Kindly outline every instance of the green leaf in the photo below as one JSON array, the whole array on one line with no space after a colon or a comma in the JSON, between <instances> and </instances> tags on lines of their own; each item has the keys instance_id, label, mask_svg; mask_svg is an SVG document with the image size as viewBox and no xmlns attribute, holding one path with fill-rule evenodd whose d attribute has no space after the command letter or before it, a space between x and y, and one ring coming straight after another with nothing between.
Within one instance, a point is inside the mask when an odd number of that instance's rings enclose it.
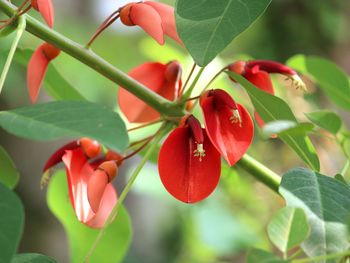
<instances>
[{"instance_id":1,"label":"green leaf","mask_svg":"<svg viewBox=\"0 0 350 263\"><path fill-rule=\"evenodd\" d=\"M58 101L26 107L9 111L0 112L0 126L9 132L21 137L36 140L44 141L62 138L63 137L87 137L92 138L119 152L123 152L126 148L128 144L128 137L124 123L118 114L106 108L93 103L80 101Z\"/></svg>"},{"instance_id":2,"label":"green leaf","mask_svg":"<svg viewBox=\"0 0 350 263\"><path fill-rule=\"evenodd\" d=\"M19 178L19 174L16 168L14 163L11 158L3 147L0 146L0 168L1 166L0 173L0 182L2 183L11 189L12 189L17 185Z\"/></svg>"},{"instance_id":3,"label":"green leaf","mask_svg":"<svg viewBox=\"0 0 350 263\"><path fill-rule=\"evenodd\" d=\"M17 28L16 27L14 24L11 24L9 25L4 28L0 30L0 38L2 38L6 37L16 31Z\"/></svg>"},{"instance_id":4,"label":"green leaf","mask_svg":"<svg viewBox=\"0 0 350 263\"><path fill-rule=\"evenodd\" d=\"M308 224L307 219L303 210L299 208L285 207L278 212L271 221L268 226L268 233L269 237L275 246L280 249L283 253L287 253L291 249L299 245L308 237L310 229Z\"/></svg>"},{"instance_id":5,"label":"green leaf","mask_svg":"<svg viewBox=\"0 0 350 263\"><path fill-rule=\"evenodd\" d=\"M57 261L51 258L40 254L32 253L28 253L24 254L21 254L15 255L11 262L12 263L56 263Z\"/></svg>"},{"instance_id":6,"label":"green leaf","mask_svg":"<svg viewBox=\"0 0 350 263\"><path fill-rule=\"evenodd\" d=\"M208 0L197 1L181 0L177 0L176 5L176 18L177 30L182 41L196 62L200 66L205 66L211 62L231 41L250 26L267 8L272 0L222 0L218 1Z\"/></svg>"},{"instance_id":7,"label":"green leaf","mask_svg":"<svg viewBox=\"0 0 350 263\"><path fill-rule=\"evenodd\" d=\"M284 120L277 120L279 121L274 121L266 123L262 129L262 133L265 138L269 138L274 135L287 134L305 135L309 132L313 130L314 126L313 124L309 123L297 123L292 121Z\"/></svg>"},{"instance_id":8,"label":"green leaf","mask_svg":"<svg viewBox=\"0 0 350 263\"><path fill-rule=\"evenodd\" d=\"M259 115L266 123L274 121L283 120L291 121L297 123L298 123L293 113L285 101L277 97L267 93L257 88L251 83L242 76L232 72L225 72L241 84L246 90L249 95L252 102L255 108ZM314 170L320 170L320 165L319 160L315 149L312 143L308 137L302 134L295 134L286 132L279 135L279 138L292 148L299 156L302 160Z\"/></svg>"},{"instance_id":9,"label":"green leaf","mask_svg":"<svg viewBox=\"0 0 350 263\"><path fill-rule=\"evenodd\" d=\"M84 225L77 220L69 199L67 180L64 172L58 172L52 179L49 185L47 196L48 205L53 214L55 215L65 228L69 243L71 259L70 263L79 263L83 262L85 257L90 249L100 230L90 228ZM114 263L121 262L125 255L130 245L132 232L130 219L128 214L123 206L114 222L108 227L97 247L94 254L91 259L90 263Z\"/></svg>"},{"instance_id":10,"label":"green leaf","mask_svg":"<svg viewBox=\"0 0 350 263\"><path fill-rule=\"evenodd\" d=\"M344 176L343 176L340 174L336 174L334 177L334 179L338 180L340 182L344 183L345 185L350 187L350 186L346 180L345 180Z\"/></svg>"},{"instance_id":11,"label":"green leaf","mask_svg":"<svg viewBox=\"0 0 350 263\"><path fill-rule=\"evenodd\" d=\"M68 83L56 69L51 62L47 70L43 84L43 86L49 94L52 97L57 100L86 100L77 90ZM26 68L29 61L33 53L33 51L27 49L23 50L24 49L18 49L13 60L20 65Z\"/></svg>"},{"instance_id":12,"label":"green leaf","mask_svg":"<svg viewBox=\"0 0 350 263\"><path fill-rule=\"evenodd\" d=\"M325 110L321 111L313 112L305 114L310 121L311 121L320 127L332 133L333 134L337 134L340 129L342 125L342 121L340 117L335 113L331 111L326 111Z\"/></svg>"},{"instance_id":13,"label":"green leaf","mask_svg":"<svg viewBox=\"0 0 350 263\"><path fill-rule=\"evenodd\" d=\"M283 177L279 191L286 201L288 206L293 207L298 207L303 209L307 217L311 229L310 234L307 240L303 242L302 247L306 254L311 257L321 256L333 253L342 252L348 249L349 245L347 234L347 223L350 213L350 188L343 183L337 180L303 168L296 168L286 173ZM324 260L318 262L335 262L335 260Z\"/></svg>"},{"instance_id":14,"label":"green leaf","mask_svg":"<svg viewBox=\"0 0 350 263\"><path fill-rule=\"evenodd\" d=\"M17 195L5 186L0 183L0 206L1 210L0 223L0 263L9 263L16 252L19 242L22 235L24 223L24 210L21 202Z\"/></svg>"},{"instance_id":15,"label":"green leaf","mask_svg":"<svg viewBox=\"0 0 350 263\"><path fill-rule=\"evenodd\" d=\"M246 262L249 263L287 263L288 261L283 260L279 258L270 252L259 249L254 248L247 254L247 258Z\"/></svg>"}]
</instances>

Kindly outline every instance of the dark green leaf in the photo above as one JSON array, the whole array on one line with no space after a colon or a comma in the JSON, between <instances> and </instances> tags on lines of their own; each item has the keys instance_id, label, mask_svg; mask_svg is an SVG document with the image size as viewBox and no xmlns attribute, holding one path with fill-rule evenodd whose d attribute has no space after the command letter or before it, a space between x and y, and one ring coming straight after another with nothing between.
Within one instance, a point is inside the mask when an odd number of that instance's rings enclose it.
<instances>
[{"instance_id":1,"label":"dark green leaf","mask_svg":"<svg viewBox=\"0 0 350 263\"><path fill-rule=\"evenodd\" d=\"M334 134L336 134L340 129L342 125L342 121L340 117L335 113L330 111L316 111L318 112L313 112L305 114L310 121L311 121L320 127Z\"/></svg>"},{"instance_id":2,"label":"dark green leaf","mask_svg":"<svg viewBox=\"0 0 350 263\"><path fill-rule=\"evenodd\" d=\"M337 174L333 177L340 182L341 182L350 187L350 186L343 176L341 174Z\"/></svg>"},{"instance_id":3,"label":"dark green leaf","mask_svg":"<svg viewBox=\"0 0 350 263\"><path fill-rule=\"evenodd\" d=\"M5 186L0 183L0 206L1 210L0 223L0 263L9 263L16 252L20 239L22 235L24 222L24 210L21 202L17 195Z\"/></svg>"},{"instance_id":4,"label":"dark green leaf","mask_svg":"<svg viewBox=\"0 0 350 263\"><path fill-rule=\"evenodd\" d=\"M242 76L232 72L227 72L230 76L240 83L247 91L254 106L259 115L265 122L269 122L281 120L285 120L294 122L298 123L293 113L285 101L277 97L267 93L257 88L251 83ZM286 132L279 135L279 138L285 142L288 145L298 154L301 159L313 169L318 171L320 167L319 160L315 149L312 143L308 137L302 134L301 135Z\"/></svg>"},{"instance_id":5,"label":"dark green leaf","mask_svg":"<svg viewBox=\"0 0 350 263\"><path fill-rule=\"evenodd\" d=\"M302 247L306 254L311 257L322 256L327 254L341 252L347 250L349 246L347 234L347 223L350 213L350 188L341 182L332 178L301 168L297 168L286 173L283 177L279 191L286 201L288 206L302 208L306 214L311 229L310 234L307 240L303 242ZM335 260L328 260L327 262L335 262ZM326 262L325 259L318 262Z\"/></svg>"},{"instance_id":6,"label":"dark green leaf","mask_svg":"<svg viewBox=\"0 0 350 263\"><path fill-rule=\"evenodd\" d=\"M303 210L299 208L285 207L278 212L273 218L268 227L268 233L269 237L275 246L281 250L282 252L287 253L291 249L299 245L308 237L310 229L308 224L307 219Z\"/></svg>"},{"instance_id":7,"label":"dark green leaf","mask_svg":"<svg viewBox=\"0 0 350 263\"><path fill-rule=\"evenodd\" d=\"M48 206L52 212L64 226L68 237L71 257L71 263L79 263L84 262L85 257L90 249L100 230L90 228L84 225L77 220L69 199L67 180L64 172L58 172L52 179L49 185L47 197ZM117 263L122 261L130 245L132 229L129 216L126 210L122 207L114 222L108 227L104 235L100 241L91 259L91 262Z\"/></svg>"},{"instance_id":8,"label":"dark green leaf","mask_svg":"<svg viewBox=\"0 0 350 263\"><path fill-rule=\"evenodd\" d=\"M176 16L177 30L182 41L198 65L205 66L210 62L236 37L245 30L263 13L272 0L222 0L218 1L208 0L197 1L181 0L177 0L176 5Z\"/></svg>"},{"instance_id":9,"label":"dark green leaf","mask_svg":"<svg viewBox=\"0 0 350 263\"><path fill-rule=\"evenodd\" d=\"M246 263L286 263L289 261L285 261L279 258L273 254L269 252L260 249L256 249L254 248L247 254L247 258Z\"/></svg>"},{"instance_id":10,"label":"dark green leaf","mask_svg":"<svg viewBox=\"0 0 350 263\"><path fill-rule=\"evenodd\" d=\"M268 138L274 135L286 134L305 135L313 130L314 126L313 124L309 123L298 123L291 121L281 120L277 120L279 121L275 121L266 123L262 129L263 137Z\"/></svg>"},{"instance_id":11,"label":"dark green leaf","mask_svg":"<svg viewBox=\"0 0 350 263\"><path fill-rule=\"evenodd\" d=\"M22 254L14 255L16 256L12 259L11 263L53 263L57 262L57 261L51 258L40 254L32 253L25 253L27 254Z\"/></svg>"},{"instance_id":12,"label":"dark green leaf","mask_svg":"<svg viewBox=\"0 0 350 263\"><path fill-rule=\"evenodd\" d=\"M3 147L0 146L0 168L1 166L0 173L0 182L2 183L11 189L12 189L17 185L19 178L19 174L16 168L14 163L11 158L8 154Z\"/></svg>"},{"instance_id":13,"label":"dark green leaf","mask_svg":"<svg viewBox=\"0 0 350 263\"><path fill-rule=\"evenodd\" d=\"M128 144L128 137L124 123L118 114L106 108L93 103L80 101L60 101L42 104L38 104L33 106L8 111L0 112L0 126L9 132L21 137L30 139L43 141L57 139L64 137L87 137L92 138L119 152L123 152Z\"/></svg>"}]
</instances>

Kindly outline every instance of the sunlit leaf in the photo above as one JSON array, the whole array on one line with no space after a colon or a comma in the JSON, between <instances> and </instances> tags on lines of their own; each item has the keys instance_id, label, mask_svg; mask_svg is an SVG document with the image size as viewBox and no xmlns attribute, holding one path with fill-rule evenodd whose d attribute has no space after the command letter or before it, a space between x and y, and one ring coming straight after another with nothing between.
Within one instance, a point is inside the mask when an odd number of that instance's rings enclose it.
<instances>
[{"instance_id":1,"label":"sunlit leaf","mask_svg":"<svg viewBox=\"0 0 350 263\"><path fill-rule=\"evenodd\" d=\"M347 225L350 214L350 188L343 183L337 180L303 168L296 168L286 173L283 177L279 191L286 201L288 206L293 207L298 207L303 209L307 217L310 227L310 236L302 243L302 247L306 254L311 257L320 256L332 253L342 252L348 249L349 243L347 233ZM327 261L328 262L336 262L335 258ZM327 262L325 260L321 260L317 262Z\"/></svg>"},{"instance_id":2,"label":"sunlit leaf","mask_svg":"<svg viewBox=\"0 0 350 263\"><path fill-rule=\"evenodd\" d=\"M236 37L245 30L263 13L272 0L222 0L218 1L208 0L199 1L177 0L176 5L176 17L177 29L180 37L186 47L198 65L205 66L210 62Z\"/></svg>"},{"instance_id":3,"label":"sunlit leaf","mask_svg":"<svg viewBox=\"0 0 350 263\"><path fill-rule=\"evenodd\" d=\"M0 146L0 182L5 185L11 189L12 189L17 185L19 178L19 174L16 168L14 163L11 158L3 147Z\"/></svg>"},{"instance_id":4,"label":"sunlit leaf","mask_svg":"<svg viewBox=\"0 0 350 263\"><path fill-rule=\"evenodd\" d=\"M342 125L342 121L340 117L335 113L330 111L316 111L318 112L313 112L305 114L310 121L311 121L320 127L332 133L333 134L337 134L337 133L340 129Z\"/></svg>"},{"instance_id":5,"label":"sunlit leaf","mask_svg":"<svg viewBox=\"0 0 350 263\"><path fill-rule=\"evenodd\" d=\"M0 112L0 126L7 131L18 136L34 140L46 141L66 137L90 137L121 153L128 146L128 137L124 123L118 114L112 111L107 108L93 103L80 101L58 101L42 104L38 104L33 106L21 108L13 110Z\"/></svg>"},{"instance_id":6,"label":"sunlit leaf","mask_svg":"<svg viewBox=\"0 0 350 263\"><path fill-rule=\"evenodd\" d=\"M285 253L296 246L300 245L304 240L308 237L310 229L308 224L307 219L303 210L299 208L285 207L276 214L271 221L268 226L268 231L269 237L275 246Z\"/></svg>"},{"instance_id":7,"label":"sunlit leaf","mask_svg":"<svg viewBox=\"0 0 350 263\"><path fill-rule=\"evenodd\" d=\"M76 217L68 196L67 180L64 172L59 172L54 175L49 185L47 196L48 205L51 211L64 226L69 242L71 263L79 263L84 262L85 257L90 249L99 232L99 229L92 229L79 222ZM130 245L132 230L129 215L123 206L114 222L108 227L104 235L100 241L91 259L90 263L117 263L122 261Z\"/></svg>"},{"instance_id":8,"label":"sunlit leaf","mask_svg":"<svg viewBox=\"0 0 350 263\"><path fill-rule=\"evenodd\" d=\"M297 123L298 123L293 113L285 101L277 97L267 93L257 88L251 83L242 76L232 72L227 72L230 76L238 82L245 88L248 93L253 104L260 117L264 120L265 123L274 121L283 120L291 121ZM308 165L314 170L320 170L320 165L319 160L315 149L312 143L308 137L302 134L302 135L285 132L284 134L280 134L279 137L282 140L294 150L304 162Z\"/></svg>"},{"instance_id":9,"label":"sunlit leaf","mask_svg":"<svg viewBox=\"0 0 350 263\"><path fill-rule=\"evenodd\" d=\"M247 257L246 263L286 263L290 261L285 261L279 258L273 254L267 251L266 251L259 249L255 249L255 248L248 252Z\"/></svg>"},{"instance_id":10,"label":"sunlit leaf","mask_svg":"<svg viewBox=\"0 0 350 263\"><path fill-rule=\"evenodd\" d=\"M17 195L5 186L0 183L0 210L1 208L0 217L0 263L9 263L16 252L19 244L20 239L22 235L24 223L24 210L21 202Z\"/></svg>"},{"instance_id":11,"label":"sunlit leaf","mask_svg":"<svg viewBox=\"0 0 350 263\"><path fill-rule=\"evenodd\" d=\"M32 253L28 253L24 254L21 254L15 255L11 262L12 263L56 263L57 261L51 258L40 254Z\"/></svg>"},{"instance_id":12,"label":"sunlit leaf","mask_svg":"<svg viewBox=\"0 0 350 263\"><path fill-rule=\"evenodd\" d=\"M276 121L265 123L265 124L262 130L263 135L266 139L274 135L289 134L302 135L306 135L307 133L312 131L314 127L314 125L310 123L299 123L291 121L283 120L280 120Z\"/></svg>"}]
</instances>

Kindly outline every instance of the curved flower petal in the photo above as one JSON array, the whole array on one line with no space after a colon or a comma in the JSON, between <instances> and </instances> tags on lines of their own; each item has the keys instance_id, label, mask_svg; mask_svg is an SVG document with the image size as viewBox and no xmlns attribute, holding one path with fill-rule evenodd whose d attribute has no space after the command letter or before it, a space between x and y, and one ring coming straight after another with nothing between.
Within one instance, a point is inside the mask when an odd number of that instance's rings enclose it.
<instances>
[{"instance_id":1,"label":"curved flower petal","mask_svg":"<svg viewBox=\"0 0 350 263\"><path fill-rule=\"evenodd\" d=\"M32 6L38 11L39 11L50 28L52 28L54 23L54 9L51 0L33 0L32 2Z\"/></svg>"},{"instance_id":2,"label":"curved flower petal","mask_svg":"<svg viewBox=\"0 0 350 263\"><path fill-rule=\"evenodd\" d=\"M158 94L164 97L169 100L174 100L177 86L177 84L166 81L165 76L167 65L159 63L152 63L148 62L150 63L145 63L137 67L130 71L128 75L141 83ZM123 88L121 87L119 90L119 96L118 94L119 104L121 109L124 114L130 122L149 122L157 119L161 116L158 112L149 106L144 102Z\"/></svg>"},{"instance_id":3,"label":"curved flower petal","mask_svg":"<svg viewBox=\"0 0 350 263\"><path fill-rule=\"evenodd\" d=\"M235 164L246 152L251 144L254 134L254 127L250 116L246 109L241 105L237 104L237 110L240 121L233 121L233 109L224 103L217 103L214 96L209 96L201 99L201 106L205 121L207 133L211 141L216 148L231 166Z\"/></svg>"},{"instance_id":4,"label":"curved flower petal","mask_svg":"<svg viewBox=\"0 0 350 263\"><path fill-rule=\"evenodd\" d=\"M176 41L181 45L183 45L183 44L177 33L176 24L175 20L174 9L173 7L166 4L161 3L157 2L147 1L143 3L150 6L151 6L157 11L162 21L162 25L164 30L164 33L171 38Z\"/></svg>"},{"instance_id":5,"label":"curved flower petal","mask_svg":"<svg viewBox=\"0 0 350 263\"><path fill-rule=\"evenodd\" d=\"M88 200L92 210L96 213L98 210L100 206L101 201L107 185L108 183L108 177L106 173L104 171L100 170L96 170L91 176L89 179L87 186L87 194Z\"/></svg>"},{"instance_id":6,"label":"curved flower petal","mask_svg":"<svg viewBox=\"0 0 350 263\"><path fill-rule=\"evenodd\" d=\"M61 162L62 162L62 158L64 154L65 155L67 150L71 150L75 149L79 147L78 141L73 141L63 146L54 152L47 161L44 166L43 171L44 173L52 167Z\"/></svg>"},{"instance_id":7,"label":"curved flower petal","mask_svg":"<svg viewBox=\"0 0 350 263\"><path fill-rule=\"evenodd\" d=\"M258 88L264 91L273 95L274 95L274 90L272 82L270 77L268 73L264 71L258 70L254 71L254 70L247 69L244 74L244 77L248 80Z\"/></svg>"},{"instance_id":8,"label":"curved flower petal","mask_svg":"<svg viewBox=\"0 0 350 263\"><path fill-rule=\"evenodd\" d=\"M157 41L160 45L164 45L164 31L162 25L162 21L160 16L155 9L150 6L143 3L137 3L132 6L130 10L130 16L131 20L134 24L139 26L147 33Z\"/></svg>"},{"instance_id":9,"label":"curved flower petal","mask_svg":"<svg viewBox=\"0 0 350 263\"><path fill-rule=\"evenodd\" d=\"M210 195L217 185L220 177L221 164L220 159L220 155L207 137L205 130L203 128L204 138L203 147L205 150L205 156L201 159L195 156L194 151L196 150L197 146L192 136L190 127L186 126L177 128L173 131L170 134L163 144L159 154L158 165L159 174L162 182L167 191L177 199L186 203L195 203L202 200Z\"/></svg>"},{"instance_id":10,"label":"curved flower petal","mask_svg":"<svg viewBox=\"0 0 350 263\"><path fill-rule=\"evenodd\" d=\"M45 43L40 46L37 49L33 54L29 62L27 70L27 86L32 103L35 103L37 99L42 83L46 73L49 62L58 56L60 52L60 50L49 44Z\"/></svg>"}]
</instances>

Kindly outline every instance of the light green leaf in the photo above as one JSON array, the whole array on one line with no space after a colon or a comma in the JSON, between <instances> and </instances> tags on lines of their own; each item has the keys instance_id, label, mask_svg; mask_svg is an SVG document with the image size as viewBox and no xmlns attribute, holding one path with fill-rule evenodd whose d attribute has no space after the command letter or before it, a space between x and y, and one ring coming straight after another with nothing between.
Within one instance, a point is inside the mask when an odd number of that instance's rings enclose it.
<instances>
[{"instance_id":1,"label":"light green leaf","mask_svg":"<svg viewBox=\"0 0 350 263\"><path fill-rule=\"evenodd\" d=\"M181 0L177 0L176 5L176 18L177 30L182 41L196 62L200 66L205 66L211 62L231 41L250 26L267 8L272 0L222 0L218 1L208 0L197 1Z\"/></svg>"},{"instance_id":2,"label":"light green leaf","mask_svg":"<svg viewBox=\"0 0 350 263\"><path fill-rule=\"evenodd\" d=\"M67 180L64 172L58 172L52 179L49 185L47 196L48 205L53 214L54 214L63 225L67 233L70 249L71 263L80 263L84 261L84 259L96 238L100 230L90 228L79 222L76 217L69 199ZM114 222L108 227L103 237L99 243L91 259L90 263L117 263L122 261L130 245L132 232L130 219L126 210L123 206Z\"/></svg>"},{"instance_id":3,"label":"light green leaf","mask_svg":"<svg viewBox=\"0 0 350 263\"><path fill-rule=\"evenodd\" d=\"M16 168L14 163L11 158L3 147L0 146L0 182L5 185L11 189L12 189L17 185L19 178L19 174Z\"/></svg>"},{"instance_id":4,"label":"light green leaf","mask_svg":"<svg viewBox=\"0 0 350 263\"><path fill-rule=\"evenodd\" d=\"M28 253L24 254L21 254L15 255L11 262L12 263L56 263L57 261L51 258L40 254L32 253Z\"/></svg>"},{"instance_id":5,"label":"light green leaf","mask_svg":"<svg viewBox=\"0 0 350 263\"><path fill-rule=\"evenodd\" d=\"M332 133L333 134L337 134L340 129L342 125L342 121L340 117L335 113L330 111L326 111L325 110L321 111L313 112L305 114L310 121L311 121L320 127Z\"/></svg>"},{"instance_id":6,"label":"light green leaf","mask_svg":"<svg viewBox=\"0 0 350 263\"><path fill-rule=\"evenodd\" d=\"M246 90L249 95L252 102L255 108L259 115L265 122L269 122L281 120L285 120L294 122L298 123L293 113L285 101L277 97L267 93L257 88L251 83L242 76L232 72L227 72L228 76L229 75L243 86ZM320 165L319 160L315 149L312 143L308 137L302 134L300 134L286 133L279 135L279 138L292 148L299 156L302 160L314 170L320 170Z\"/></svg>"},{"instance_id":7,"label":"light green leaf","mask_svg":"<svg viewBox=\"0 0 350 263\"><path fill-rule=\"evenodd\" d=\"M337 180L303 168L296 168L286 173L283 177L279 191L286 201L288 206L302 208L306 215L311 229L309 237L302 243L302 247L306 254L311 257L322 256L328 254L346 251L349 246L347 234L347 224L350 213L350 188L343 183ZM331 259L326 261L322 260L318 262L337 262Z\"/></svg>"},{"instance_id":8,"label":"light green leaf","mask_svg":"<svg viewBox=\"0 0 350 263\"><path fill-rule=\"evenodd\" d=\"M276 214L271 221L268 226L268 233L269 237L275 246L280 249L283 253L287 253L291 249L299 245L308 237L310 229L305 214L302 209L299 208L285 207Z\"/></svg>"},{"instance_id":9,"label":"light green leaf","mask_svg":"<svg viewBox=\"0 0 350 263\"><path fill-rule=\"evenodd\" d=\"M9 263L16 252L19 244L20 239L22 235L24 223L24 210L21 202L17 195L5 186L0 183L0 206L1 210L0 223L0 263Z\"/></svg>"},{"instance_id":10,"label":"light green leaf","mask_svg":"<svg viewBox=\"0 0 350 263\"><path fill-rule=\"evenodd\" d=\"M247 258L246 263L286 263L289 261L285 261L279 258L273 254L267 251L262 250L260 249L256 249L254 248L247 254Z\"/></svg>"},{"instance_id":11,"label":"light green leaf","mask_svg":"<svg viewBox=\"0 0 350 263\"><path fill-rule=\"evenodd\" d=\"M63 137L87 137L92 138L119 152L123 152L128 144L128 137L124 123L118 114L104 107L93 103L80 101L57 101L13 110L0 112L0 126L9 132L21 137L36 140L44 141L62 138Z\"/></svg>"},{"instance_id":12,"label":"light green leaf","mask_svg":"<svg viewBox=\"0 0 350 263\"><path fill-rule=\"evenodd\" d=\"M312 131L314 127L314 125L310 123L297 123L292 121L284 120L277 120L279 121L274 121L266 123L262 129L262 133L265 138L268 138L274 135L289 134L302 135L306 135L307 133Z\"/></svg>"}]
</instances>

